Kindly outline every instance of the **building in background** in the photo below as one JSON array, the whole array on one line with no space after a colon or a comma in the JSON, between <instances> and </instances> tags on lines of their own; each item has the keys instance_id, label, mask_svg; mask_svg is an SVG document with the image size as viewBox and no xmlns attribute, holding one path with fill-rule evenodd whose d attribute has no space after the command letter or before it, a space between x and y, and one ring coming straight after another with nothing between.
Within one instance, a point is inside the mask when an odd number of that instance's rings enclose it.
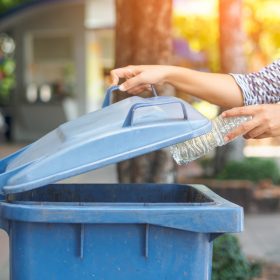
<instances>
[{"instance_id":1,"label":"building in background","mask_svg":"<svg viewBox=\"0 0 280 280\"><path fill-rule=\"evenodd\" d=\"M0 16L0 33L8 34L15 42L16 48L14 57L16 64L16 84L9 112L12 118L12 135L14 141L33 141L56 127L61 123L98 108L103 97L105 86L104 77L114 65L114 36L115 14L113 0L55 0L43 0L41 1L34 1L20 6Z\"/></svg>"}]
</instances>

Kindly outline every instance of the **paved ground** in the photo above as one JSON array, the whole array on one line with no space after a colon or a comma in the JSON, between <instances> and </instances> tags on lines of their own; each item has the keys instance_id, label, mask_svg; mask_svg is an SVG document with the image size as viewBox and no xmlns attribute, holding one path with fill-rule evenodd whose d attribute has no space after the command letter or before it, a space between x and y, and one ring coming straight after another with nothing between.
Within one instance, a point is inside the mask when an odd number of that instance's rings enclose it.
<instances>
[{"instance_id":1,"label":"paved ground","mask_svg":"<svg viewBox=\"0 0 280 280\"><path fill-rule=\"evenodd\" d=\"M239 235L242 246L246 254L251 256L270 261L280 264L280 212L279 214L265 215L249 215L245 217L245 232ZM66 180L66 182L95 183L103 182L104 183L113 183L117 181L115 166L110 166L105 168ZM8 280L8 238L4 232L0 230L0 280ZM0 158L12 152L20 146L0 146ZM279 278L275 278L274 280L280 279L280 275Z\"/></svg>"},{"instance_id":2,"label":"paved ground","mask_svg":"<svg viewBox=\"0 0 280 280\"><path fill-rule=\"evenodd\" d=\"M279 213L275 214L255 215L247 215L245 218L245 230L240 236L240 240L243 248L247 255L253 256L280 264L280 214Z\"/></svg>"}]
</instances>

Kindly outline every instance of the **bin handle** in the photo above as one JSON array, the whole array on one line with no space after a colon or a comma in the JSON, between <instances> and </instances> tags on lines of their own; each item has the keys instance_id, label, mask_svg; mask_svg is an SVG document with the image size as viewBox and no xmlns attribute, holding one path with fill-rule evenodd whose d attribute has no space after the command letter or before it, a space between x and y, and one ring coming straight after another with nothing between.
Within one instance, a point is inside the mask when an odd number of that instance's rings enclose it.
<instances>
[{"instance_id":1,"label":"bin handle","mask_svg":"<svg viewBox=\"0 0 280 280\"><path fill-rule=\"evenodd\" d=\"M112 86L107 89L105 97L103 103L102 108L104 108L110 105L111 101L111 97L114 90L115 91L119 90L119 86L117 84L116 86Z\"/></svg>"},{"instance_id":2,"label":"bin handle","mask_svg":"<svg viewBox=\"0 0 280 280\"><path fill-rule=\"evenodd\" d=\"M133 121L135 112L137 109L147 107L164 105L171 104L177 104L181 105L182 110L184 117L183 119L186 120L188 119L186 109L182 101L178 100L174 100L170 101L170 99L168 100L160 100L160 98L157 102L147 103L137 103L133 105L130 109L128 114L123 124L123 127L129 127L133 125Z\"/></svg>"},{"instance_id":3,"label":"bin handle","mask_svg":"<svg viewBox=\"0 0 280 280\"><path fill-rule=\"evenodd\" d=\"M117 85L113 86L112 86L107 89L105 97L103 103L102 108L104 108L110 105L111 103L111 97L113 92L119 90L119 86ZM151 89L154 96L155 97L159 96L158 95L158 94L154 86L155 85L151 85Z\"/></svg>"}]
</instances>

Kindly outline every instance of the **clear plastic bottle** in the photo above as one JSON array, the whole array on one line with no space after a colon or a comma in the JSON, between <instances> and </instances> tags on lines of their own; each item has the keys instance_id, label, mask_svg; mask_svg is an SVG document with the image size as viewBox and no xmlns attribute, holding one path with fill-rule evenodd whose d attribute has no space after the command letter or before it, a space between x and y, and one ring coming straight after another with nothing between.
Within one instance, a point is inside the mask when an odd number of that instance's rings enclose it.
<instances>
[{"instance_id":1,"label":"clear plastic bottle","mask_svg":"<svg viewBox=\"0 0 280 280\"><path fill-rule=\"evenodd\" d=\"M243 123L251 119L251 116L245 116L226 118L224 118L220 115L213 120L212 121L212 130L208 133L200 136L172 146L170 148L172 155L174 159L179 165L186 164L192 161L205 155L217 147L227 144L224 140L225 135L239 126Z\"/></svg>"}]
</instances>

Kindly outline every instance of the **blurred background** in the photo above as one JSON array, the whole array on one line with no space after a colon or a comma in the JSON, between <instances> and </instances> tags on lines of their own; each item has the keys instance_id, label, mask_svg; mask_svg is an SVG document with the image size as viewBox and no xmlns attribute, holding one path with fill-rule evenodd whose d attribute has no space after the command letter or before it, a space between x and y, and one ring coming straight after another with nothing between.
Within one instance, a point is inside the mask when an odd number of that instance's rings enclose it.
<instances>
[{"instance_id":1,"label":"blurred background","mask_svg":"<svg viewBox=\"0 0 280 280\"><path fill-rule=\"evenodd\" d=\"M39 138L62 123L100 108L106 88L110 85L110 69L131 64L171 64L209 72L242 73L257 71L280 56L280 0L81 0L0 0L0 156L2 157ZM278 237L280 233L280 138L269 138L261 140L249 140L239 139L186 166L175 166L168 150L164 150L67 180L73 182L171 182L205 184L224 197L243 206L245 210L245 231L240 235L221 238L215 243L213 280L280 279L280 242ZM217 116L223 109L175 90L168 85L157 88L162 94L175 95L188 101L210 119ZM0 280L8 280L8 237L1 230L0 237ZM126 97L118 94L118 99Z\"/></svg>"}]
</instances>

